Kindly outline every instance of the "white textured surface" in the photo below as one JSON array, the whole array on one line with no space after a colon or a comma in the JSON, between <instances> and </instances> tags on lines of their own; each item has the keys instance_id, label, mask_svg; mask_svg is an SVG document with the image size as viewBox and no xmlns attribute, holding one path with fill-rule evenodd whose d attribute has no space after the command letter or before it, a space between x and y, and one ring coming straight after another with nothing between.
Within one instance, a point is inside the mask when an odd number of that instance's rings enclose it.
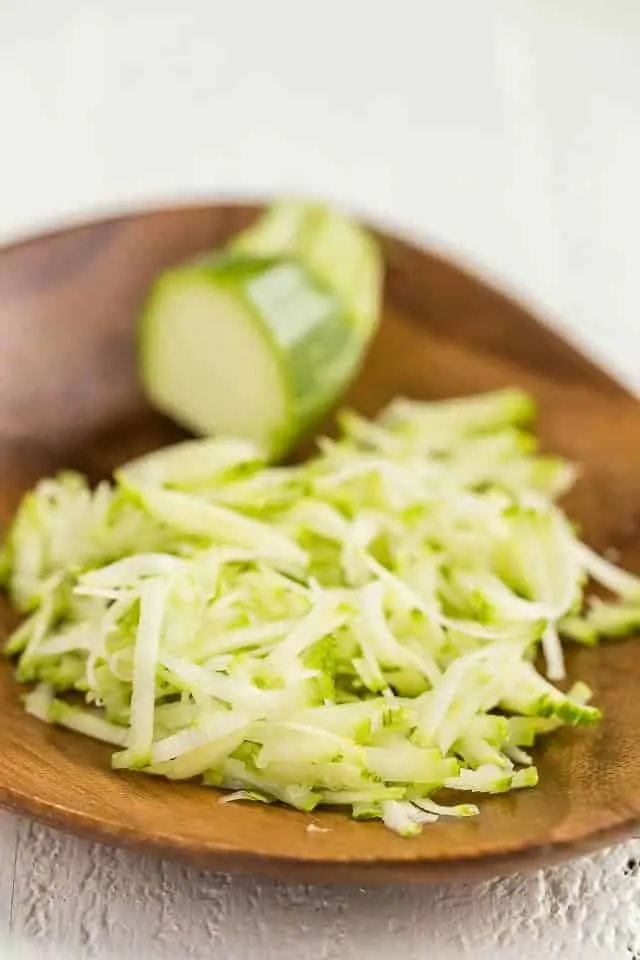
<instances>
[{"instance_id":1,"label":"white textured surface","mask_svg":"<svg viewBox=\"0 0 640 960\"><path fill-rule=\"evenodd\" d=\"M472 958L479 960L512 957L522 960L629 960L639 950L640 877L629 865L630 856L640 856L640 842L557 870L479 884L452 887L367 889L290 885L210 874L64 838L47 828L20 822L20 850L17 864L10 958L49 960L131 960L148 957L160 960L207 960L214 957L247 960L388 960L396 951L406 960Z\"/></svg>"},{"instance_id":2,"label":"white textured surface","mask_svg":"<svg viewBox=\"0 0 640 960\"><path fill-rule=\"evenodd\" d=\"M55 0L0 0L0 240L106 208L219 193L303 190L326 194L407 229L469 261L539 306L636 389L640 389L640 325L637 320L637 225L640 220L640 124L640 4L635 0L394 0L324 0L319 5L291 0ZM640 881L626 861L640 853L637 842L557 870L470 887L365 891L295 886L206 874L65 838L49 830L0 813L0 960L126 960L130 957L164 960L387 960L396 949L405 959L472 957L482 960L624 960L640 950Z\"/></svg>"},{"instance_id":3,"label":"white textured surface","mask_svg":"<svg viewBox=\"0 0 640 960\"><path fill-rule=\"evenodd\" d=\"M15 864L17 852L18 832L19 825L17 819L4 812L0 812L0 947L2 946L2 936L6 937L10 928L13 896L13 888L15 872ZM0 958L3 953L0 948Z\"/></svg>"}]
</instances>

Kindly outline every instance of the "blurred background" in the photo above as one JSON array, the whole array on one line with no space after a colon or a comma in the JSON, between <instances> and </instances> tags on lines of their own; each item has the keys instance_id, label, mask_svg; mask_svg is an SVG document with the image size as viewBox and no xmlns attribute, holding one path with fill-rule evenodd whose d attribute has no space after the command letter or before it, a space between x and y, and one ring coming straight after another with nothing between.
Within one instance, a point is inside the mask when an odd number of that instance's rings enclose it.
<instances>
[{"instance_id":1,"label":"blurred background","mask_svg":"<svg viewBox=\"0 0 640 960\"><path fill-rule=\"evenodd\" d=\"M325 195L446 250L526 299L629 383L640 389L640 325L637 320L637 225L640 218L640 4L635 0L403 0L328 0L315 4L293 0L12 0L0 0L0 95L3 118L0 159L0 242L99 212L166 201L291 191Z\"/></svg>"}]
</instances>

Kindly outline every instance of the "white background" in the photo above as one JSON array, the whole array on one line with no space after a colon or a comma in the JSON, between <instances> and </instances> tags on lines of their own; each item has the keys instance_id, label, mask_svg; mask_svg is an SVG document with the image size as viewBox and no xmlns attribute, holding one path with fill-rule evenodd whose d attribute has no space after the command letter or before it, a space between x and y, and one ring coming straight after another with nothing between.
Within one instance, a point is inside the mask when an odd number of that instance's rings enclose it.
<instances>
[{"instance_id":1,"label":"white background","mask_svg":"<svg viewBox=\"0 0 640 960\"><path fill-rule=\"evenodd\" d=\"M171 199L290 191L324 193L456 255L532 303L636 390L640 390L640 325L637 318L640 203L640 2L631 0L219 0L0 0L0 242L92 213ZM88 845L0 813L0 960L124 958L275 960L384 960L397 950L405 959L462 957L624 960L640 947L640 881L625 867L638 843L559 870L472 887L369 891L302 887L214 876Z\"/></svg>"}]
</instances>

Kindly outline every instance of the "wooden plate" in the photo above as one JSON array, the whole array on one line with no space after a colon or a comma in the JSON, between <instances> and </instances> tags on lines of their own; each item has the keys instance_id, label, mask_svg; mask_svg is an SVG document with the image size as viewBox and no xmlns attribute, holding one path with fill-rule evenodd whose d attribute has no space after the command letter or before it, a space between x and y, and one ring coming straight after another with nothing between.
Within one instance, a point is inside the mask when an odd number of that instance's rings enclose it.
<instances>
[{"instance_id":1,"label":"wooden plate","mask_svg":"<svg viewBox=\"0 0 640 960\"><path fill-rule=\"evenodd\" d=\"M640 646L634 640L568 655L570 676L587 679L605 713L604 723L594 731L562 731L538 752L541 787L484 801L478 820L430 825L419 839L403 840L377 824L353 822L338 813L304 814L282 808L218 804L216 792L190 784L170 784L142 775L115 774L109 770L109 750L79 736L46 726L23 714L9 665L0 666L0 803L64 829L213 867L328 881L427 881L501 873L562 860L632 834L640 818ZM136 384L133 344L134 322L149 281L160 268L221 241L253 215L249 207L214 206L159 211L97 223L38 238L0 252L0 520L7 521L21 493L40 476L63 466L76 466L97 478L131 455L175 439L177 430L147 409ZM384 324L350 401L369 414L398 392L418 397L440 397L517 383L534 392L540 403L543 439L548 446L584 463L585 474L569 506L596 548L617 547L625 564L640 570L640 407L622 389L514 303L452 265L395 238L384 237L389 279ZM319 824L329 832L307 831L309 823Z\"/></svg>"}]
</instances>

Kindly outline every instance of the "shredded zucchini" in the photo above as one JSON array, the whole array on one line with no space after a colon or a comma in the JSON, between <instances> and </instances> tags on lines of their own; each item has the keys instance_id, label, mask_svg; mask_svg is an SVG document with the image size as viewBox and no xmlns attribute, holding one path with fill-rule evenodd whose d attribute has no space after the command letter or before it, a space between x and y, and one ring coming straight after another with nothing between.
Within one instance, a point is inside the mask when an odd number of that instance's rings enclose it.
<instances>
[{"instance_id":1,"label":"shredded zucchini","mask_svg":"<svg viewBox=\"0 0 640 960\"><path fill-rule=\"evenodd\" d=\"M271 467L251 444L222 439L190 441L122 466L113 482L90 490L82 476L68 473L43 481L24 498L3 547L3 578L13 603L26 617L6 643L20 681L32 685L24 703L30 714L114 745L113 768L142 770L172 779L192 778L231 791L226 800L279 801L308 812L320 804L348 806L356 819L376 819L406 837L442 816L467 817L479 812L475 804L439 802L439 790L493 794L536 785L538 773L526 748L564 724L590 725L601 717L584 683L563 692L554 684L565 677L562 639L591 645L601 636L623 636L640 629L640 579L598 556L580 540L556 501L576 475L570 463L538 454L531 429L532 399L516 389L434 404L396 399L373 423L345 412L338 440L321 440L319 454L301 466ZM618 596L607 601L586 599L589 578ZM546 662L546 677L534 665L538 651Z\"/></svg>"}]
</instances>

